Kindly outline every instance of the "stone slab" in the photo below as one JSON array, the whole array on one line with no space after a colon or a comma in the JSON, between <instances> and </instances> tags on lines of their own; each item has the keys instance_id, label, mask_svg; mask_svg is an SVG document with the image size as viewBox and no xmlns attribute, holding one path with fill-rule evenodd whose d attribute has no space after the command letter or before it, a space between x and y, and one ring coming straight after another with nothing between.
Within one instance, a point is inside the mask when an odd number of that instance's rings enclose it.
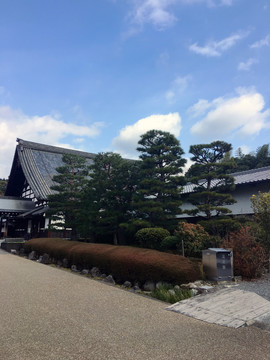
<instances>
[{"instance_id":1,"label":"stone slab","mask_svg":"<svg viewBox=\"0 0 270 360\"><path fill-rule=\"evenodd\" d=\"M174 304L166 308L168 310L180 313L184 315L198 319L203 321L233 328L237 328L260 322L263 318L269 318L270 314L270 302L257 294L252 292L229 288L212 293L200 295Z\"/></svg>"}]
</instances>

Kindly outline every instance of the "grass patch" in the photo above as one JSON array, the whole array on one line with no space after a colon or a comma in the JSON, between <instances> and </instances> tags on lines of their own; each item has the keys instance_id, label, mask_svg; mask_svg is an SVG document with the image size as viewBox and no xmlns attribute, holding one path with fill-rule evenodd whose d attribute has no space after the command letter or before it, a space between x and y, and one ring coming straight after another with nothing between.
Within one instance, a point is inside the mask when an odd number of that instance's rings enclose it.
<instances>
[{"instance_id":1,"label":"grass patch","mask_svg":"<svg viewBox=\"0 0 270 360\"><path fill-rule=\"evenodd\" d=\"M192 295L190 290L188 290L176 289L169 285L162 285L158 288L157 288L151 292L151 296L159 300L173 304L182 300L189 299Z\"/></svg>"}]
</instances>

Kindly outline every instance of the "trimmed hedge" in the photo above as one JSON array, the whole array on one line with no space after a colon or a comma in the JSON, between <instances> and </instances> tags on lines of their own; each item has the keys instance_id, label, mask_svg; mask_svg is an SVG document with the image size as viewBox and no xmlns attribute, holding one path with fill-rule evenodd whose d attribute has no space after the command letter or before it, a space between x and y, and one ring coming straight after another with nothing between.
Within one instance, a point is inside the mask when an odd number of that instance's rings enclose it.
<instances>
[{"instance_id":1,"label":"trimmed hedge","mask_svg":"<svg viewBox=\"0 0 270 360\"><path fill-rule=\"evenodd\" d=\"M82 268L90 269L97 266L102 272L113 275L117 281L123 281L127 280L143 282L148 281L161 281L179 284L194 281L201 278L201 273L198 264L193 262L186 258L179 255L164 253L154 250L138 248L126 246L120 246L101 244L84 243L52 238L40 238L27 241L24 246L27 253L34 250L40 255L46 253L56 260L62 260L66 258L70 266L75 265Z\"/></svg>"},{"instance_id":2,"label":"trimmed hedge","mask_svg":"<svg viewBox=\"0 0 270 360\"><path fill-rule=\"evenodd\" d=\"M169 231L163 228L159 228L158 227L154 228L143 228L137 231L137 232L134 237L136 242L141 246L146 248L160 250L162 240L170 235Z\"/></svg>"}]
</instances>

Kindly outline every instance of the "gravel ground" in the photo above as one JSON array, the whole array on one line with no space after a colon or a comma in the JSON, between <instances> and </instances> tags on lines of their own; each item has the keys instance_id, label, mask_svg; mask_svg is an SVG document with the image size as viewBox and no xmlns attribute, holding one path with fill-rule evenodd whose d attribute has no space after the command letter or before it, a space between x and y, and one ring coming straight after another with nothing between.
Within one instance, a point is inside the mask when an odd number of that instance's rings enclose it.
<instances>
[{"instance_id":1,"label":"gravel ground","mask_svg":"<svg viewBox=\"0 0 270 360\"><path fill-rule=\"evenodd\" d=\"M245 291L249 291L254 292L259 295L270 301L270 275L269 273L260 279L255 280L251 281L239 281L237 285L236 284L237 288Z\"/></svg>"}]
</instances>

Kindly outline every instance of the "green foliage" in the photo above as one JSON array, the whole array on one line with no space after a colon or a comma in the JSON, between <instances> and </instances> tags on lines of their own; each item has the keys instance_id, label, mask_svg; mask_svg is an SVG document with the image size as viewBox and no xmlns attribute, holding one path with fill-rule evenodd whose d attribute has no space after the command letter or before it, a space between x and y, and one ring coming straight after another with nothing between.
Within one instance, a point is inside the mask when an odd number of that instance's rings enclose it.
<instances>
[{"instance_id":1,"label":"green foliage","mask_svg":"<svg viewBox=\"0 0 270 360\"><path fill-rule=\"evenodd\" d=\"M238 276L240 275L246 278L250 279L260 277L263 273L264 267L266 263L266 254L264 248L258 243L256 239L256 235L250 226L242 226L239 230L231 233L225 238L223 243L223 247L233 249L234 270L234 274Z\"/></svg>"},{"instance_id":2,"label":"green foliage","mask_svg":"<svg viewBox=\"0 0 270 360\"><path fill-rule=\"evenodd\" d=\"M73 239L77 238L78 218L82 209L81 206L82 195L86 182L86 177L88 172L85 158L70 154L66 154L62 156L63 166L56 169L58 174L53 177L54 184L51 188L54 192L53 194L48 196L49 206L50 207L48 214L51 220L51 229L57 230L71 228L72 232L72 237Z\"/></svg>"},{"instance_id":3,"label":"green foliage","mask_svg":"<svg viewBox=\"0 0 270 360\"><path fill-rule=\"evenodd\" d=\"M191 297L192 295L190 290L188 290L176 289L169 285L161 285L161 286L157 288L151 292L151 296L159 300L173 304L182 300L184 300Z\"/></svg>"},{"instance_id":4,"label":"green foliage","mask_svg":"<svg viewBox=\"0 0 270 360\"><path fill-rule=\"evenodd\" d=\"M244 155L241 149L242 148L238 148L234 160L236 164L236 168L232 171L238 171L236 172L252 169L259 168L267 166L270 166L270 159L269 144L264 144L255 151L257 152L252 152L248 154Z\"/></svg>"},{"instance_id":5,"label":"green foliage","mask_svg":"<svg viewBox=\"0 0 270 360\"><path fill-rule=\"evenodd\" d=\"M164 250L173 250L171 251L179 250L179 238L176 236L168 236L164 238L161 243L161 249Z\"/></svg>"},{"instance_id":6,"label":"green foliage","mask_svg":"<svg viewBox=\"0 0 270 360\"><path fill-rule=\"evenodd\" d=\"M228 208L224 207L224 205L229 205L236 202L230 194L230 193L234 188L234 178L227 173L233 168L234 164L229 158L228 162L224 160L225 155L231 150L231 144L220 141L216 141L209 144L191 145L189 152L194 156L190 159L196 162L190 168L187 174L188 180L190 183L194 184L194 192L190 195L188 200L196 207L193 209L185 212L194 216L199 215L209 219L214 216L217 216L227 214L231 212Z\"/></svg>"},{"instance_id":7,"label":"green foliage","mask_svg":"<svg viewBox=\"0 0 270 360\"><path fill-rule=\"evenodd\" d=\"M9 180L4 179L0 179L0 196L3 196L5 192L7 184L7 181Z\"/></svg>"},{"instance_id":8,"label":"green foliage","mask_svg":"<svg viewBox=\"0 0 270 360\"><path fill-rule=\"evenodd\" d=\"M145 229L140 229L135 235L135 240L140 246L152 249L160 249L161 247L162 240L168 236L170 235L169 231L165 229L161 228L143 228Z\"/></svg>"},{"instance_id":9,"label":"green foliage","mask_svg":"<svg viewBox=\"0 0 270 360\"><path fill-rule=\"evenodd\" d=\"M49 238L40 238L27 241L24 246L27 253L34 250L40 255L45 253L49 254L51 258L62 260L66 258L70 266L73 264L80 268L90 269L95 266L103 272L107 274L112 274L117 281L137 281L143 283L147 281L159 281L168 282L174 284L180 284L194 281L201 278L201 272L199 266L195 263L184 257L152 250L125 246L120 246L101 244L93 244Z\"/></svg>"},{"instance_id":10,"label":"green foliage","mask_svg":"<svg viewBox=\"0 0 270 360\"><path fill-rule=\"evenodd\" d=\"M180 175L186 160L182 158L183 151L178 140L172 134L158 130L150 130L141 136L137 150L141 153L140 157L141 161L140 177L136 193L134 194L133 201L134 210L136 211L136 217L148 221L149 225L153 227L161 225L169 230L174 227L175 215L179 214L179 208L181 204L181 187L184 183L184 177Z\"/></svg>"},{"instance_id":11,"label":"green foliage","mask_svg":"<svg viewBox=\"0 0 270 360\"><path fill-rule=\"evenodd\" d=\"M252 208L254 212L254 217L260 226L261 230L261 235L262 241L267 250L270 251L270 192L266 192L266 193L259 192L257 196L252 194L251 201Z\"/></svg>"},{"instance_id":12,"label":"green foliage","mask_svg":"<svg viewBox=\"0 0 270 360\"><path fill-rule=\"evenodd\" d=\"M141 219L132 218L127 221L128 222L120 223L119 227L122 232L123 232L125 240L125 245L129 244L132 245L136 245L135 240L135 235L138 230L145 228L150 227L149 222L145 220Z\"/></svg>"},{"instance_id":13,"label":"green foliage","mask_svg":"<svg viewBox=\"0 0 270 360\"><path fill-rule=\"evenodd\" d=\"M88 182L87 187L84 193L83 212L80 217L82 226L80 227L82 232L87 235L91 235L96 238L109 236L115 243L119 243L120 231L120 224L127 222L130 216L130 212L132 195L134 191L136 183L138 170L136 162L123 160L119 154L111 153L99 153L95 158L92 166L90 167L91 177Z\"/></svg>"},{"instance_id":14,"label":"green foliage","mask_svg":"<svg viewBox=\"0 0 270 360\"><path fill-rule=\"evenodd\" d=\"M203 220L199 222L200 226L201 224L205 230L211 235L216 237L223 238L229 234L230 232L239 230L241 226L241 223L237 220L233 219L229 217L219 217L217 218L212 219L208 220Z\"/></svg>"},{"instance_id":15,"label":"green foliage","mask_svg":"<svg viewBox=\"0 0 270 360\"><path fill-rule=\"evenodd\" d=\"M201 225L197 224L187 223L182 221L178 223L178 227L175 231L175 236L177 236L179 243L178 248L180 248L180 244L183 240L184 244L184 248L185 254L183 254L187 256L198 257L202 257L202 250L206 248L210 240L210 236L204 229Z\"/></svg>"}]
</instances>

